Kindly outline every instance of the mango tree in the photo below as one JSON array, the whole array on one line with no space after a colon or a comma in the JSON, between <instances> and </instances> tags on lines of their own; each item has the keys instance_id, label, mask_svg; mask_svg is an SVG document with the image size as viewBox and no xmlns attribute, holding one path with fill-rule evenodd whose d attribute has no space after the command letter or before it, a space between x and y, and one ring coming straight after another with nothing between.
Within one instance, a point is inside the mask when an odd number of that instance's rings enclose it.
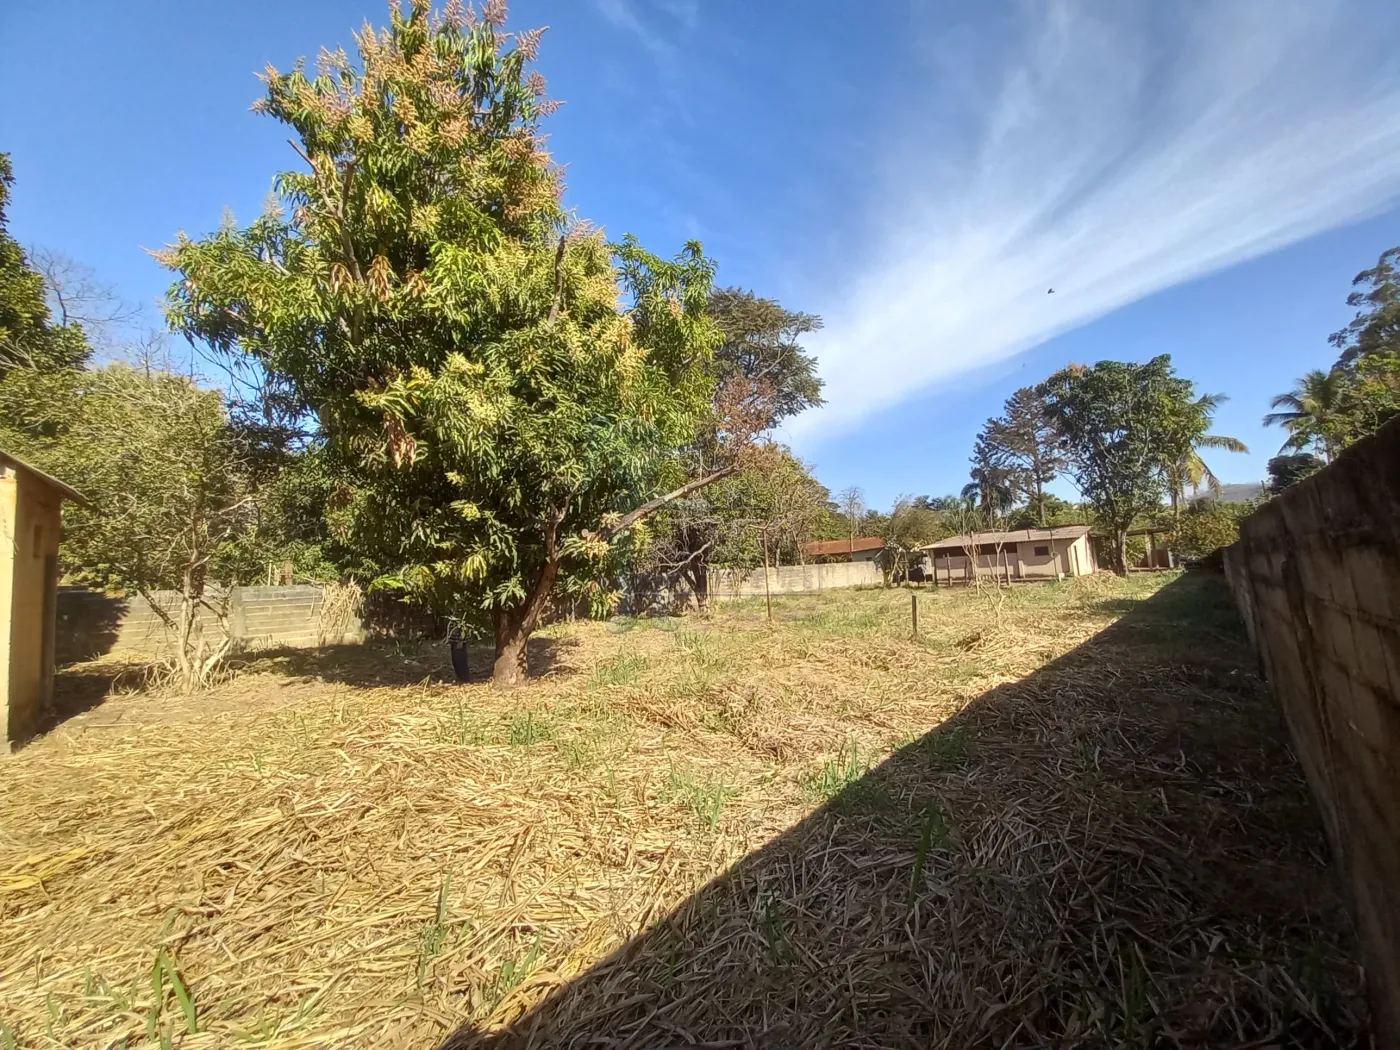
<instances>
[{"instance_id":1,"label":"mango tree","mask_svg":"<svg viewBox=\"0 0 1400 1050\"><path fill-rule=\"evenodd\" d=\"M336 480L327 511L334 535L360 558L357 571L495 638L495 681L513 684L526 672L526 643L558 591L607 602L597 579L614 541L664 504L728 474L752 427L715 425L719 450L707 474L689 477L678 455L710 416L717 328L706 312L714 268L695 242L667 261L627 237L614 244L561 207L562 175L545 150L539 122L552 108L539 73L530 70L541 32L504 33L504 3L489 2L480 15L453 3L438 16L421 0L406 9L392 6L388 28L359 32L357 61L342 51L321 53L317 73L266 71L267 94L256 107L287 126L301 166L276 176L277 201L253 223L194 240L183 235L159 256L176 274L167 312L174 327L220 353L250 358L294 396L316 425L326 464Z\"/></svg>"}]
</instances>

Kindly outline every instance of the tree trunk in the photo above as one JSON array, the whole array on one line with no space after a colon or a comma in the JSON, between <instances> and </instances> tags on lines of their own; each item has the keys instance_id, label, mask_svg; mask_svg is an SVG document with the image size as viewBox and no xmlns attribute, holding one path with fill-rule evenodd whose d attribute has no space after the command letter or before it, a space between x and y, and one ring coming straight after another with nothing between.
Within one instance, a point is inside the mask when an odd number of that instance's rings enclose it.
<instances>
[{"instance_id":1,"label":"tree trunk","mask_svg":"<svg viewBox=\"0 0 1400 1050\"><path fill-rule=\"evenodd\" d=\"M523 629L524 617L519 609L497 611L493 616L495 640L495 657L492 680L494 685L501 687L512 687L521 683L528 675L527 645L530 635Z\"/></svg>"},{"instance_id":2,"label":"tree trunk","mask_svg":"<svg viewBox=\"0 0 1400 1050\"><path fill-rule=\"evenodd\" d=\"M710 595L708 586L709 580L709 567L707 562L698 565L693 569L692 574L691 584L698 611L703 613L708 611L710 604Z\"/></svg>"},{"instance_id":3,"label":"tree trunk","mask_svg":"<svg viewBox=\"0 0 1400 1050\"><path fill-rule=\"evenodd\" d=\"M564 515L561 511L544 525L545 563L523 604L494 612L495 660L493 667L493 684L499 687L512 687L521 683L528 675L527 645L546 606L559 571L561 560L556 545L558 523Z\"/></svg>"},{"instance_id":4,"label":"tree trunk","mask_svg":"<svg viewBox=\"0 0 1400 1050\"><path fill-rule=\"evenodd\" d=\"M1127 546L1127 529L1115 529L1114 534L1114 572L1121 577L1126 577L1128 573Z\"/></svg>"}]
</instances>

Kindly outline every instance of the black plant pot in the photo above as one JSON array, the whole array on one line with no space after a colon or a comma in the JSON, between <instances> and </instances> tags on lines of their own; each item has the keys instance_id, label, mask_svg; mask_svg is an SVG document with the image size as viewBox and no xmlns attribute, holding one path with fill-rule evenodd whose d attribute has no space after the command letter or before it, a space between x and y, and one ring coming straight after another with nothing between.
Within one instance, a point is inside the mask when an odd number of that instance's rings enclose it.
<instances>
[{"instance_id":1,"label":"black plant pot","mask_svg":"<svg viewBox=\"0 0 1400 1050\"><path fill-rule=\"evenodd\" d=\"M469 677L468 644L466 639L456 638L449 638L450 656L455 678L458 682L466 682Z\"/></svg>"}]
</instances>

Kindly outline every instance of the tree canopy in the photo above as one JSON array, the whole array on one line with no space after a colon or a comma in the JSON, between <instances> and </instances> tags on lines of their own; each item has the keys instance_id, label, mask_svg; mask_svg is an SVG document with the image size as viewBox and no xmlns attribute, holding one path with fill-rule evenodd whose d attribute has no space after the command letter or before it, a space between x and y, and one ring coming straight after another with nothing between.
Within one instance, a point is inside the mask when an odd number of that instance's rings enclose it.
<instances>
[{"instance_id":1,"label":"tree canopy","mask_svg":"<svg viewBox=\"0 0 1400 1050\"><path fill-rule=\"evenodd\" d=\"M1358 311L1349 324L1329 337L1329 341L1340 350L1339 363L1345 365L1366 357L1400 352L1400 276L1396 265L1400 260L1400 245L1382 253L1375 266L1361 272L1353 279L1353 290L1346 303Z\"/></svg>"},{"instance_id":2,"label":"tree canopy","mask_svg":"<svg viewBox=\"0 0 1400 1050\"><path fill-rule=\"evenodd\" d=\"M1280 451L1315 451L1328 461L1346 446L1370 434L1400 413L1400 277L1396 269L1400 246L1383 252L1375 266L1356 275L1347 303L1357 311L1351 322L1328 338L1340 355L1328 371L1312 370L1298 380L1293 390L1274 397L1263 423L1283 427L1289 434Z\"/></svg>"},{"instance_id":3,"label":"tree canopy","mask_svg":"<svg viewBox=\"0 0 1400 1050\"><path fill-rule=\"evenodd\" d=\"M1178 512L1185 498L1187 485L1195 492L1203 486L1213 495L1221 491L1220 481L1201 456L1201 450L1214 449L1247 454L1248 449L1244 442L1235 437L1208 433L1215 411L1229 398L1222 394L1206 394L1196 398L1185 415L1175 440L1174 457L1165 467L1165 478L1169 497L1174 514Z\"/></svg>"},{"instance_id":4,"label":"tree canopy","mask_svg":"<svg viewBox=\"0 0 1400 1050\"><path fill-rule=\"evenodd\" d=\"M426 0L391 9L389 27L357 34L358 63L342 52L321 54L317 72L268 70L260 110L288 127L305 167L277 175L280 204L243 229L229 225L198 241L182 235L160 258L176 273L168 310L172 326L222 353L248 356L293 392L301 409L317 419L328 466L337 481L330 508L335 531L377 570L376 584L399 588L471 627L490 619L497 647L496 677L507 684L524 673L525 643L557 586L603 600L595 582L611 539L646 512L637 503L684 476L678 454L711 408L713 350L723 338L708 312L714 266L692 242L672 261L649 253L630 237L614 244L561 210L561 173L544 149L540 121L551 109L540 74L530 70L541 32L504 33L504 4L434 16ZM727 453L743 437L719 427L718 446Z\"/></svg>"},{"instance_id":5,"label":"tree canopy","mask_svg":"<svg viewBox=\"0 0 1400 1050\"><path fill-rule=\"evenodd\" d=\"M50 373L63 369L80 367L89 357L90 349L81 326L76 323L54 323L48 304L44 279L9 232L7 211L14 175L10 154L0 152L0 379L12 368L26 366Z\"/></svg>"},{"instance_id":6,"label":"tree canopy","mask_svg":"<svg viewBox=\"0 0 1400 1050\"><path fill-rule=\"evenodd\" d=\"M986 508L998 507L1005 511L1012 502L1023 501L1031 507L1043 525L1046 498L1045 487L1057 477L1064 465L1055 430L1047 415L1044 398L1035 387L1017 389L1006 401L1002 415L988 419L978 437L973 457L973 482L965 491Z\"/></svg>"},{"instance_id":7,"label":"tree canopy","mask_svg":"<svg viewBox=\"0 0 1400 1050\"><path fill-rule=\"evenodd\" d=\"M804 350L801 337L822 328L819 316L787 310L774 300L760 297L752 292L734 288L720 288L711 294L707 310L724 336L715 353L715 370L720 390L736 382L745 385L747 394L761 398L765 410L762 429L769 429L782 420L824 403L816 359Z\"/></svg>"},{"instance_id":8,"label":"tree canopy","mask_svg":"<svg viewBox=\"0 0 1400 1050\"><path fill-rule=\"evenodd\" d=\"M1268 460L1267 469L1270 480L1269 488L1271 492L1278 493L1318 471L1326 464L1318 457L1309 453L1296 453L1276 456Z\"/></svg>"},{"instance_id":9,"label":"tree canopy","mask_svg":"<svg viewBox=\"0 0 1400 1050\"><path fill-rule=\"evenodd\" d=\"M1191 382L1175 374L1169 355L1160 355L1145 363L1102 361L1091 367L1072 365L1053 374L1041 386L1049 417L1060 436L1060 446L1069 471L1100 522L1113 536L1113 567L1121 574L1127 571L1127 532L1136 517L1158 510L1167 485L1168 470L1177 464L1204 428L1205 419Z\"/></svg>"}]
</instances>

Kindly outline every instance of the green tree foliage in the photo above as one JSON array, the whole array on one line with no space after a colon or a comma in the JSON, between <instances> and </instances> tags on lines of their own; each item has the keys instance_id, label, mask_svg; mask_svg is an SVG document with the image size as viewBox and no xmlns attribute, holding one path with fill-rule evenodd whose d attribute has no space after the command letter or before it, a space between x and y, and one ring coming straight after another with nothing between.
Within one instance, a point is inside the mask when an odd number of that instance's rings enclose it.
<instances>
[{"instance_id":1,"label":"green tree foliage","mask_svg":"<svg viewBox=\"0 0 1400 1050\"><path fill-rule=\"evenodd\" d=\"M1050 376L1039 389L1046 400L1048 414L1058 433L1067 468L1099 522L1113 537L1111 556L1115 572L1127 573L1127 532L1136 517L1157 512L1166 488L1167 473L1191 445L1191 436L1203 431L1202 411L1190 381L1177 376L1168 355L1160 355L1145 363L1103 361L1091 367L1073 365Z\"/></svg>"},{"instance_id":2,"label":"green tree foliage","mask_svg":"<svg viewBox=\"0 0 1400 1050\"><path fill-rule=\"evenodd\" d=\"M1296 453L1276 456L1268 460L1267 469L1270 480L1269 488L1271 492L1278 493L1318 471L1326 464L1318 457L1309 453Z\"/></svg>"},{"instance_id":3,"label":"green tree foliage","mask_svg":"<svg viewBox=\"0 0 1400 1050\"><path fill-rule=\"evenodd\" d=\"M1347 395L1339 431L1341 444L1345 447L1373 433L1400 413L1400 350L1369 353L1355 359L1344 366L1348 380Z\"/></svg>"},{"instance_id":4,"label":"green tree foliage","mask_svg":"<svg viewBox=\"0 0 1400 1050\"><path fill-rule=\"evenodd\" d=\"M1029 529L1074 524L1085 524L1088 520L1088 515L1085 509L1076 503L1062 499L1046 492L1039 500L1031 502L1013 512L1008 521L1009 527L1015 529Z\"/></svg>"},{"instance_id":5,"label":"green tree foliage","mask_svg":"<svg viewBox=\"0 0 1400 1050\"><path fill-rule=\"evenodd\" d=\"M116 365L89 371L88 330L96 331L111 348L111 329L130 315L84 266L43 252L33 266L3 228L3 208L10 186L8 158L0 157L0 445L65 479L81 491L90 504L67 506L61 559L66 578L110 591L146 596L168 629L177 681L186 690L207 682L228 650L229 633L222 629L223 586L247 576L255 547L263 560L286 555L282 521L271 520L260 531L253 495L248 436L230 423L221 395L167 370L155 345L131 348L142 366ZM156 590L177 592L175 603L156 601ZM279 489L292 494L291 477Z\"/></svg>"},{"instance_id":6,"label":"green tree foliage","mask_svg":"<svg viewBox=\"0 0 1400 1050\"><path fill-rule=\"evenodd\" d=\"M1400 279L1396 271L1400 246L1382 253L1375 266L1356 275L1347 303L1358 311L1351 322L1328 339L1341 353L1330 371L1313 370L1300 379L1294 389L1271 400L1272 412L1264 417L1265 425L1283 426L1289 435L1280 451L1315 451L1328 461L1350 444L1370 434L1400 413Z\"/></svg>"},{"instance_id":7,"label":"green tree foliage","mask_svg":"<svg viewBox=\"0 0 1400 1050\"><path fill-rule=\"evenodd\" d=\"M200 388L186 377L119 364L82 374L72 418L63 437L42 449L42 464L75 485L92 504L67 508L62 553L68 579L111 591L145 595L169 631L179 684L187 691L207 682L229 648L222 595L211 595L210 585L234 583L237 545L253 519L243 447L229 423L220 393ZM154 599L156 590L174 590L179 596L173 608Z\"/></svg>"},{"instance_id":8,"label":"green tree foliage","mask_svg":"<svg viewBox=\"0 0 1400 1050\"><path fill-rule=\"evenodd\" d=\"M54 324L47 302L43 275L31 265L24 252L8 231L7 210L14 177L10 155L0 152L0 379L16 367L29 367L50 374L80 367L87 361L90 351L81 326L75 324Z\"/></svg>"},{"instance_id":9,"label":"green tree foliage","mask_svg":"<svg viewBox=\"0 0 1400 1050\"><path fill-rule=\"evenodd\" d=\"M961 491L962 500L973 502L983 514L991 518L1001 518L1008 514L1016 504L1016 489L1010 472L994 462L991 452L983 438L979 438L972 457L971 480Z\"/></svg>"},{"instance_id":10,"label":"green tree foliage","mask_svg":"<svg viewBox=\"0 0 1400 1050\"><path fill-rule=\"evenodd\" d=\"M823 514L809 506L817 489L825 503L827 491L816 483L805 466L777 447L766 447L739 474L698 493L662 514L654 523L656 534L637 566L645 571L680 577L701 608L707 607L710 567L751 568L759 551L759 538L766 535L776 554L796 554L796 545L814 533ZM720 289L712 292L706 309L723 335L714 360L716 384L708 421L699 428L695 442L684 452L690 478L698 480L718 470L731 457L723 442L736 425L751 435L769 430L785 418L823 403L815 359L805 352L799 339L821 327L820 317L789 311L776 302L739 289Z\"/></svg>"},{"instance_id":11,"label":"green tree foliage","mask_svg":"<svg viewBox=\"0 0 1400 1050\"><path fill-rule=\"evenodd\" d=\"M54 323L47 301L44 279L8 231L6 211L14 180L9 154L0 154L0 445L21 456L40 458L44 447L58 439L71 415L78 373L89 358L90 350L81 325Z\"/></svg>"},{"instance_id":12,"label":"green tree foliage","mask_svg":"<svg viewBox=\"0 0 1400 1050\"><path fill-rule=\"evenodd\" d=\"M919 547L953 534L953 530L943 514L919 503L916 498L901 496L895 502L888 515L884 515L875 534L885 540L880 563L886 585L906 578L911 566L922 557Z\"/></svg>"},{"instance_id":13,"label":"green tree foliage","mask_svg":"<svg viewBox=\"0 0 1400 1050\"><path fill-rule=\"evenodd\" d=\"M290 563L295 577L324 581L373 576L374 567L357 561L357 552L340 544L329 530L325 509L336 491L336 481L328 471L323 449L316 443L304 448L287 448L266 444L265 435L246 425L246 420L231 414L230 424L246 457L246 472L255 512L248 529L238 536L228 562L241 581L255 583L270 568Z\"/></svg>"},{"instance_id":14,"label":"green tree foliage","mask_svg":"<svg viewBox=\"0 0 1400 1050\"><path fill-rule=\"evenodd\" d=\"M1313 369L1297 381L1293 390L1276 396L1269 403L1274 411L1263 417L1264 426L1282 426L1289 435L1280 449L1281 454L1288 450L1303 451L1314 449L1328 462L1340 448L1349 382L1346 373L1340 370L1325 371Z\"/></svg>"},{"instance_id":15,"label":"green tree foliage","mask_svg":"<svg viewBox=\"0 0 1400 1050\"><path fill-rule=\"evenodd\" d=\"M756 399L763 409L762 429L769 429L783 420L824 403L821 393L823 384L816 371L817 360L804 350L800 338L820 329L823 321L815 315L786 310L777 302L736 288L716 289L709 298L708 311L724 336L715 353L715 371L720 391L739 383L745 394Z\"/></svg>"},{"instance_id":16,"label":"green tree foliage","mask_svg":"<svg viewBox=\"0 0 1400 1050\"><path fill-rule=\"evenodd\" d=\"M1057 435L1047 416L1044 400L1035 387L1017 389L1006 402L1002 415L988 419L979 435L973 457L975 495L986 509L1002 502L1007 491L1016 501L1029 504L1040 524L1045 524L1046 488L1065 466L1058 447Z\"/></svg>"},{"instance_id":17,"label":"green tree foliage","mask_svg":"<svg viewBox=\"0 0 1400 1050\"><path fill-rule=\"evenodd\" d=\"M1221 490L1219 479L1211 470L1199 453L1204 449L1215 449L1239 453L1248 453L1247 445L1237 438L1207 433L1215 412L1228 398L1223 394L1208 394L1197 397L1192 406L1193 411L1186 414L1175 442L1176 454L1166 467L1166 479L1168 494L1175 515L1184 501L1188 485L1195 493L1204 485L1210 493L1218 495Z\"/></svg>"},{"instance_id":18,"label":"green tree foliage","mask_svg":"<svg viewBox=\"0 0 1400 1050\"><path fill-rule=\"evenodd\" d=\"M830 498L823 507L819 509L813 523L810 535L810 540L826 540L847 539L851 537L851 522L841 511L838 501Z\"/></svg>"},{"instance_id":19,"label":"green tree foliage","mask_svg":"<svg viewBox=\"0 0 1400 1050\"><path fill-rule=\"evenodd\" d=\"M1233 543L1238 539L1240 514L1235 508L1209 500L1203 500L1194 504L1178 517L1169 538L1170 547L1180 557L1189 561L1199 561L1208 558L1220 549Z\"/></svg>"},{"instance_id":20,"label":"green tree foliage","mask_svg":"<svg viewBox=\"0 0 1400 1050\"><path fill-rule=\"evenodd\" d=\"M435 17L424 0L393 6L388 29L358 34L358 63L342 52L321 54L318 73L269 71L260 110L289 127L306 167L278 175L281 204L244 229L227 226L201 241L182 236L161 258L177 273L168 314L176 329L229 355L245 355L295 394L297 407L317 419L336 487L329 505L335 533L375 574L379 585L396 587L469 625L490 623L496 641L496 681L511 684L525 672L525 646L556 588L604 601L596 582L614 539L666 502L645 497L671 483L676 498L701 487L710 477L686 480L677 450L692 442L711 405L713 350L721 338L707 312L713 267L693 243L673 262L649 254L630 238L612 246L581 222L570 225L559 204L561 175L544 150L539 120L550 111L541 76L528 70L541 33L505 34L503 3L488 3L482 17L453 5ZM752 431L720 420L714 443L723 455L741 446Z\"/></svg>"},{"instance_id":21,"label":"green tree foliage","mask_svg":"<svg viewBox=\"0 0 1400 1050\"><path fill-rule=\"evenodd\" d=\"M1400 276L1395 267L1400 258L1400 245L1383 252L1375 266L1360 273L1352 280L1354 291L1348 296L1347 305L1357 309L1357 314L1347 326L1330 336L1328 341L1340 350L1339 364L1346 365L1362 358L1400 352Z\"/></svg>"},{"instance_id":22,"label":"green tree foliage","mask_svg":"<svg viewBox=\"0 0 1400 1050\"><path fill-rule=\"evenodd\" d=\"M637 569L681 580L701 610L710 605L709 574L712 567L747 571L762 564L764 542L774 564L800 560L800 544L813 536L826 513L830 493L811 475L810 468L783 446L769 445L754 451L740 471L714 483L693 497L677 500L659 513L636 559Z\"/></svg>"}]
</instances>

